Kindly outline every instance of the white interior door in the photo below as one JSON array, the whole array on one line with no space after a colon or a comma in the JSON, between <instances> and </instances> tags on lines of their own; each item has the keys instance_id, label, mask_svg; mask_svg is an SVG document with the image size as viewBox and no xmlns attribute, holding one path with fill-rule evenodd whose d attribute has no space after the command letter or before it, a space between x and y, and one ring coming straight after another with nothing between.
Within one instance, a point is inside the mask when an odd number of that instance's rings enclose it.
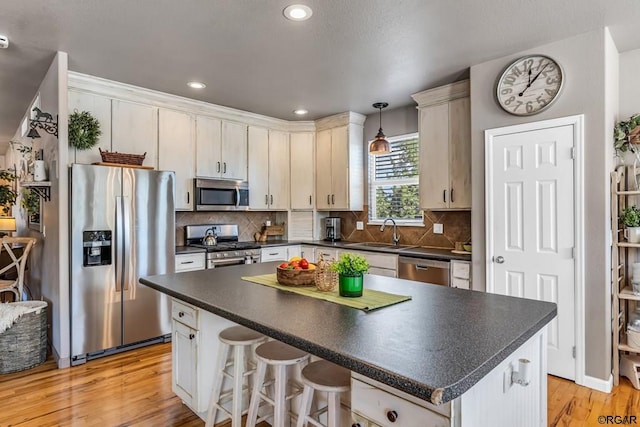
<instances>
[{"instance_id":1,"label":"white interior door","mask_svg":"<svg viewBox=\"0 0 640 427\"><path fill-rule=\"evenodd\" d=\"M573 124L500 134L494 130L487 143L487 279L487 291L507 295L557 303L558 316L548 326L548 368L550 374L575 380L575 279L574 172L573 148L575 137Z\"/></svg>"}]
</instances>

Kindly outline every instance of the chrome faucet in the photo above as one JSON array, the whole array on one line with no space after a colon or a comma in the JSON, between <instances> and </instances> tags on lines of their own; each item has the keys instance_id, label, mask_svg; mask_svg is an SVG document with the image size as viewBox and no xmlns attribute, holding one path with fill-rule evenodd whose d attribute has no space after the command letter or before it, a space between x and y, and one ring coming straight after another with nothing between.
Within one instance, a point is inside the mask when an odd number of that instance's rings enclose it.
<instances>
[{"instance_id":1,"label":"chrome faucet","mask_svg":"<svg viewBox=\"0 0 640 427\"><path fill-rule=\"evenodd\" d=\"M392 237L394 245L398 245L399 239L400 241L400 237L397 233L397 226L395 220L392 218L386 218L383 223L383 224L380 229L381 232L383 232L385 228L387 221L391 221L393 225L393 237Z\"/></svg>"}]
</instances>

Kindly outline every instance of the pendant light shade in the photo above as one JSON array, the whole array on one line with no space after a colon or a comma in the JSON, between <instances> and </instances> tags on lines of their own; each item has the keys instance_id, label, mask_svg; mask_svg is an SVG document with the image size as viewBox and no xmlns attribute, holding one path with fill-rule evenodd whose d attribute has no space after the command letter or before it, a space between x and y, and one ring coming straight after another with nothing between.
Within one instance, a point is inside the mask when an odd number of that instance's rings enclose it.
<instances>
[{"instance_id":1,"label":"pendant light shade","mask_svg":"<svg viewBox=\"0 0 640 427\"><path fill-rule=\"evenodd\" d=\"M378 103L374 103L372 107L379 109L380 113L380 125L378 133L375 138L371 143L369 147L369 153L374 155L390 154L390 145L385 136L382 129L381 122L381 116L382 110L388 106L388 103L384 102L380 102Z\"/></svg>"}]
</instances>

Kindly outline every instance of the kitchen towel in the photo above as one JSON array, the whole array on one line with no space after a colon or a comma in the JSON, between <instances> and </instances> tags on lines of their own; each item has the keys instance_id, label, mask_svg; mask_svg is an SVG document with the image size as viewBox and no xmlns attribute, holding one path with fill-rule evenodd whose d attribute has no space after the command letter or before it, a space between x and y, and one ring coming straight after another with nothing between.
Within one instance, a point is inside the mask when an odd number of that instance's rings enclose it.
<instances>
[{"instance_id":1,"label":"kitchen towel","mask_svg":"<svg viewBox=\"0 0 640 427\"><path fill-rule=\"evenodd\" d=\"M242 277L243 280L267 286L302 295L320 299L362 310L368 312L405 301L410 300L411 296L393 294L364 288L362 296L355 298L341 297L338 292L338 288L329 292L322 292L317 290L315 286L303 287L294 287L282 285L277 282L276 273L262 275Z\"/></svg>"}]
</instances>

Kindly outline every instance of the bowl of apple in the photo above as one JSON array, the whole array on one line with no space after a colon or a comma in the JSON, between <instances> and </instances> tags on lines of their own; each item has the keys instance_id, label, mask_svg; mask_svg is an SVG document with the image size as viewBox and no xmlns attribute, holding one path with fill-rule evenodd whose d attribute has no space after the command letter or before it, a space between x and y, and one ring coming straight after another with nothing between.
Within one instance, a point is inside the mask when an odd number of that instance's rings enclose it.
<instances>
[{"instance_id":1,"label":"bowl of apple","mask_svg":"<svg viewBox=\"0 0 640 427\"><path fill-rule=\"evenodd\" d=\"M293 257L287 262L281 263L277 268L277 280L279 284L287 286L314 286L314 276L316 265L301 257Z\"/></svg>"}]
</instances>

